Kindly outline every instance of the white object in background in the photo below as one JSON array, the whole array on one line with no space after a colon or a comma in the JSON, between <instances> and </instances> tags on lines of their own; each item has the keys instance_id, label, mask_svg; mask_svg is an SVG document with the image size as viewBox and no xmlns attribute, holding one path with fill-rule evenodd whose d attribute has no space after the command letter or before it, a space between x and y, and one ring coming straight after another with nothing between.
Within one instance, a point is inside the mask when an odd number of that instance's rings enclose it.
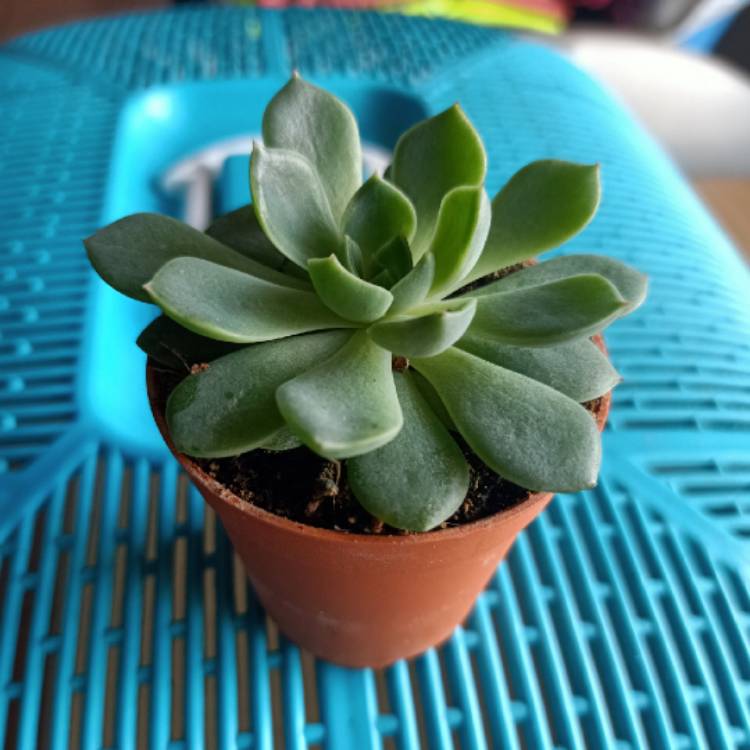
<instances>
[{"instance_id":1,"label":"white object in background","mask_svg":"<svg viewBox=\"0 0 750 750\"><path fill-rule=\"evenodd\" d=\"M552 43L577 64L603 83L628 106L631 111L662 144L690 177L745 177L750 175L750 80L737 70L715 59L675 49L658 40L633 34L579 31L558 38Z\"/></svg>"}]
</instances>

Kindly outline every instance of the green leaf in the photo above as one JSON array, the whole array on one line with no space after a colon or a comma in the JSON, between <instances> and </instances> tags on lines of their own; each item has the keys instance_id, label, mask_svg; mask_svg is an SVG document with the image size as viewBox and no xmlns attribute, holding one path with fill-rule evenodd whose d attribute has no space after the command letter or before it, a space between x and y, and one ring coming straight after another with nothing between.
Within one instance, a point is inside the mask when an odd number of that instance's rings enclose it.
<instances>
[{"instance_id":1,"label":"green leaf","mask_svg":"<svg viewBox=\"0 0 750 750\"><path fill-rule=\"evenodd\" d=\"M476 308L472 300L450 300L416 309L408 316L385 320L371 326L368 330L370 336L379 345L395 354L407 357L428 357L436 355L451 346L463 336L472 321Z\"/></svg>"},{"instance_id":2,"label":"green leaf","mask_svg":"<svg viewBox=\"0 0 750 750\"><path fill-rule=\"evenodd\" d=\"M276 452L281 452L294 449L303 446L302 442L289 430L288 426L285 425L262 443L259 447L265 450Z\"/></svg>"},{"instance_id":3,"label":"green leaf","mask_svg":"<svg viewBox=\"0 0 750 750\"><path fill-rule=\"evenodd\" d=\"M409 198L415 207L417 216L417 229L412 246L416 258L421 257L432 238L440 206L445 195L454 188L463 185L479 185L483 182L486 171L486 156L480 137L458 104L445 111L412 127L401 136L396 146L391 171L391 179Z\"/></svg>"},{"instance_id":4,"label":"green leaf","mask_svg":"<svg viewBox=\"0 0 750 750\"><path fill-rule=\"evenodd\" d=\"M370 278L370 282L389 290L397 281L390 269L383 268Z\"/></svg>"},{"instance_id":5,"label":"green leaf","mask_svg":"<svg viewBox=\"0 0 750 750\"><path fill-rule=\"evenodd\" d=\"M279 251L298 266L305 268L308 260L314 257L324 257L338 250L343 242L319 179L312 166L305 158L292 151L277 149L268 149L255 143L251 159L251 186L254 205L258 221L268 238Z\"/></svg>"},{"instance_id":6,"label":"green leaf","mask_svg":"<svg viewBox=\"0 0 750 750\"><path fill-rule=\"evenodd\" d=\"M293 432L316 453L331 459L347 458L369 452L387 443L397 435L402 425L402 416L397 397L391 369L391 354L373 343L364 331L359 331L333 356L280 387L277 392L277 403L285 420Z\"/></svg>"},{"instance_id":7,"label":"green leaf","mask_svg":"<svg viewBox=\"0 0 750 750\"><path fill-rule=\"evenodd\" d=\"M434 235L430 244L430 252L435 256L436 266L431 295L438 293L461 281L473 267L482 251L489 230L491 214L489 202L483 187L457 187L446 195L441 204Z\"/></svg>"},{"instance_id":8,"label":"green leaf","mask_svg":"<svg viewBox=\"0 0 750 750\"><path fill-rule=\"evenodd\" d=\"M542 160L531 163L517 172L492 201L492 223L485 248L470 276L472 280L527 259L561 244L582 230L596 213L600 198L599 165L585 165L556 160Z\"/></svg>"},{"instance_id":9,"label":"green leaf","mask_svg":"<svg viewBox=\"0 0 750 750\"><path fill-rule=\"evenodd\" d=\"M246 274L195 258L178 258L163 266L145 287L151 298L170 318L191 331L215 339L240 343L260 342L315 330L330 328L352 327L352 324L338 317L322 304L314 294L275 285Z\"/></svg>"},{"instance_id":10,"label":"green leaf","mask_svg":"<svg viewBox=\"0 0 750 750\"><path fill-rule=\"evenodd\" d=\"M508 344L527 346L544 346L583 337L588 337L602 330L614 320L626 312L626 303L614 285L603 277L595 274L586 274L561 279L536 286L474 297L468 296L457 299L475 299L479 302L470 330L471 335Z\"/></svg>"},{"instance_id":11,"label":"green leaf","mask_svg":"<svg viewBox=\"0 0 750 750\"><path fill-rule=\"evenodd\" d=\"M208 338L192 332L162 314L148 324L139 335L136 344L150 357L164 365L180 370L189 369L192 365L210 362L237 349L237 345Z\"/></svg>"},{"instance_id":12,"label":"green leaf","mask_svg":"<svg viewBox=\"0 0 750 750\"><path fill-rule=\"evenodd\" d=\"M604 256L588 254L578 254L556 258L522 269L492 283L475 290L463 296L479 297L491 294L519 289L524 289L575 276L589 274L596 274L605 278L616 288L626 303L625 311L629 312L640 306L646 297L648 280L645 275L617 260Z\"/></svg>"},{"instance_id":13,"label":"green leaf","mask_svg":"<svg viewBox=\"0 0 750 750\"><path fill-rule=\"evenodd\" d=\"M394 527L414 531L426 531L437 526L451 515L461 506L469 488L469 468L461 450L422 396L408 375L398 373L394 376L399 399L404 415L404 424L400 433L386 445L374 451L351 459L347 463L347 475L350 486L361 505L377 518Z\"/></svg>"},{"instance_id":14,"label":"green leaf","mask_svg":"<svg viewBox=\"0 0 750 750\"><path fill-rule=\"evenodd\" d=\"M594 419L581 405L551 388L527 377L495 365L453 347L436 357L411 361L413 366L427 378L436 389L463 437L474 451L493 471L521 486L534 491L575 491L595 486L601 455L600 437Z\"/></svg>"},{"instance_id":15,"label":"green leaf","mask_svg":"<svg viewBox=\"0 0 750 750\"><path fill-rule=\"evenodd\" d=\"M215 219L206 230L206 234L242 254L264 265L302 280L289 279L287 285L305 289L310 289L309 280L305 271L287 259L270 241L263 232L252 205L248 204Z\"/></svg>"},{"instance_id":16,"label":"green leaf","mask_svg":"<svg viewBox=\"0 0 750 750\"><path fill-rule=\"evenodd\" d=\"M347 235L344 238L344 244L342 261L346 268L354 274L360 277L364 277L364 263L362 251L355 241Z\"/></svg>"},{"instance_id":17,"label":"green leaf","mask_svg":"<svg viewBox=\"0 0 750 750\"><path fill-rule=\"evenodd\" d=\"M408 198L394 185L373 174L358 190L347 207L343 219L344 231L356 241L366 255L372 256L376 251L395 237L400 236L411 239L416 228L416 212Z\"/></svg>"},{"instance_id":18,"label":"green leaf","mask_svg":"<svg viewBox=\"0 0 750 750\"><path fill-rule=\"evenodd\" d=\"M409 374L412 381L418 388L421 394L431 410L440 420L449 431L456 432L458 431L454 422L448 413L446 408L437 392L428 380L414 369L409 369Z\"/></svg>"},{"instance_id":19,"label":"green leaf","mask_svg":"<svg viewBox=\"0 0 750 750\"><path fill-rule=\"evenodd\" d=\"M391 278L400 279L410 272L413 266L411 252L408 243L404 237L397 236L385 244L375 253L374 260L374 264L375 268L386 269L390 272Z\"/></svg>"},{"instance_id":20,"label":"green leaf","mask_svg":"<svg viewBox=\"0 0 750 750\"><path fill-rule=\"evenodd\" d=\"M216 360L203 372L189 376L178 385L167 400L166 415L171 437L177 449L190 455L204 457L234 456L273 441L285 424L274 399L277 388L319 361L332 355L343 345L351 334L340 330L290 338L246 347Z\"/></svg>"},{"instance_id":21,"label":"green leaf","mask_svg":"<svg viewBox=\"0 0 750 750\"><path fill-rule=\"evenodd\" d=\"M394 314L402 313L419 304L425 299L432 285L435 269L435 259L432 253L425 254L412 270L391 287L391 292L394 298L389 313Z\"/></svg>"},{"instance_id":22,"label":"green leaf","mask_svg":"<svg viewBox=\"0 0 750 750\"><path fill-rule=\"evenodd\" d=\"M295 151L306 158L319 176L335 218L340 219L347 204L361 183L362 177L362 155L357 124L353 115L344 103L331 94L302 80L297 74L275 95L264 112L262 127L263 138L267 146Z\"/></svg>"},{"instance_id":23,"label":"green leaf","mask_svg":"<svg viewBox=\"0 0 750 750\"><path fill-rule=\"evenodd\" d=\"M118 291L140 301L150 301L143 287L164 264L177 257L190 257L201 258L231 268L237 269L278 284L296 286L296 282L275 270L237 252L201 232L171 217L147 213L140 213L125 217L101 229L84 241L90 262L102 279Z\"/></svg>"},{"instance_id":24,"label":"green leaf","mask_svg":"<svg viewBox=\"0 0 750 750\"><path fill-rule=\"evenodd\" d=\"M578 402L582 403L599 397L611 390L620 381L620 377L607 358L593 342L586 338L547 347L523 347L511 346L467 334L457 343L458 347L492 363L542 382Z\"/></svg>"},{"instance_id":25,"label":"green leaf","mask_svg":"<svg viewBox=\"0 0 750 750\"><path fill-rule=\"evenodd\" d=\"M381 287L363 280L346 269L334 254L326 258L311 259L308 263L308 269L316 292L325 305L342 318L362 323L374 321L383 316L388 309L393 298L390 292Z\"/></svg>"}]
</instances>

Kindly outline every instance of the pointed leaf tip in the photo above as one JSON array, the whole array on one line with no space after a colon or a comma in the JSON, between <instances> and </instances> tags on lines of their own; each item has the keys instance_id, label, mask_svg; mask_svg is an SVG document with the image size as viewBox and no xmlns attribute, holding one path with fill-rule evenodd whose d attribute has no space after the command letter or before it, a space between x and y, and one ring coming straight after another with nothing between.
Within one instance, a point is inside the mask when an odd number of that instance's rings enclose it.
<instances>
[{"instance_id":1,"label":"pointed leaf tip","mask_svg":"<svg viewBox=\"0 0 750 750\"><path fill-rule=\"evenodd\" d=\"M307 263L313 285L320 299L335 313L348 320L364 323L376 320L386 313L393 299L392 294L386 289L361 279L343 266L334 254L326 258L312 259Z\"/></svg>"},{"instance_id":2,"label":"pointed leaf tip","mask_svg":"<svg viewBox=\"0 0 750 750\"><path fill-rule=\"evenodd\" d=\"M600 199L599 165L581 164L559 160L548 159L531 162L515 173L492 201L492 223L485 248L470 278L475 279L532 257L560 245L581 231L595 215Z\"/></svg>"},{"instance_id":3,"label":"pointed leaf tip","mask_svg":"<svg viewBox=\"0 0 750 750\"><path fill-rule=\"evenodd\" d=\"M349 200L361 183L362 157L358 127L353 114L342 101L329 92L305 81L298 75L293 75L284 87L274 96L264 112L262 126L264 140L269 147L291 150L305 157L311 164L319 176L334 218L338 223Z\"/></svg>"},{"instance_id":4,"label":"pointed leaf tip","mask_svg":"<svg viewBox=\"0 0 750 750\"><path fill-rule=\"evenodd\" d=\"M391 179L411 200L416 210L417 218L417 229L413 244L415 259L422 256L433 234L441 201L449 191L459 186L480 185L484 180L486 169L486 155L480 137L463 111L455 106L449 108L435 116L417 124L405 132L397 142L391 167Z\"/></svg>"}]
</instances>

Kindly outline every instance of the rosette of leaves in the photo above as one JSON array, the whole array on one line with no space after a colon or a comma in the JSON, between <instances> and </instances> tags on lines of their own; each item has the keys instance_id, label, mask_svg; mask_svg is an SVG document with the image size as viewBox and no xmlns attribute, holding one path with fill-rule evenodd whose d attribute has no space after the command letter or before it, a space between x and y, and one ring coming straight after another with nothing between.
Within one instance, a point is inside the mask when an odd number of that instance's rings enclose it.
<instances>
[{"instance_id":1,"label":"rosette of leaves","mask_svg":"<svg viewBox=\"0 0 750 750\"><path fill-rule=\"evenodd\" d=\"M467 495L470 473L460 442L469 447L492 471L530 490L573 491L595 485L600 461L600 437L593 418L580 403L602 396L618 382L618 374L590 338L643 302L645 277L613 259L590 255L559 257L498 278L496 272L556 247L583 228L595 213L600 195L598 167L551 160L533 162L516 173L491 202L485 191L486 155L478 133L457 105L412 127L397 141L390 169L363 182L361 146L355 117L339 99L295 76L273 97L263 117L263 144L254 145L250 168L251 204L218 219L204 234L164 215L138 214L117 221L85 241L90 260L103 279L125 295L158 305L163 314L142 333L139 343L154 358L165 363L210 362L208 369L186 376L170 395L165 412L172 440L179 450L196 457L227 457L256 449L283 450L303 445L329 459L346 460L347 479L358 501L379 520L406 530L429 530L453 514Z\"/></svg>"}]
</instances>

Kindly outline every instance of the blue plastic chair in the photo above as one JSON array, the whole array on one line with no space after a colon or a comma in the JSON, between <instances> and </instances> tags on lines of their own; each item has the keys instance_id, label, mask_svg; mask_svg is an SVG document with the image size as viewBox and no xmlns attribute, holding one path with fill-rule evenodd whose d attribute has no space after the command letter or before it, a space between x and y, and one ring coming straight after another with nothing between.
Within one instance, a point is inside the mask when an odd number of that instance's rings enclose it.
<instances>
[{"instance_id":1,"label":"blue plastic chair","mask_svg":"<svg viewBox=\"0 0 750 750\"><path fill-rule=\"evenodd\" d=\"M548 49L489 29L391 16L205 7L81 23L25 36L0 49L0 746L70 748L420 748L750 748L750 309L750 276L733 247L663 153L595 83ZM388 150L402 127L459 99L479 128L489 149L491 190L531 158L554 157L602 163L605 199L594 223L559 252L591 251L612 254L649 273L652 289L647 305L607 334L613 358L625 380L616 391L600 485L591 492L562 496L524 533L467 620L445 646L381 672L342 669L314 659L280 637L255 601L215 520L157 441L142 396L143 361L131 341L147 314L98 283L87 266L80 239L123 212L147 209L183 213L185 196L164 187L165 171L215 141L258 131L263 104L294 67L350 101L369 143ZM236 169L230 162L217 178L218 204L238 200Z\"/></svg>"}]
</instances>

